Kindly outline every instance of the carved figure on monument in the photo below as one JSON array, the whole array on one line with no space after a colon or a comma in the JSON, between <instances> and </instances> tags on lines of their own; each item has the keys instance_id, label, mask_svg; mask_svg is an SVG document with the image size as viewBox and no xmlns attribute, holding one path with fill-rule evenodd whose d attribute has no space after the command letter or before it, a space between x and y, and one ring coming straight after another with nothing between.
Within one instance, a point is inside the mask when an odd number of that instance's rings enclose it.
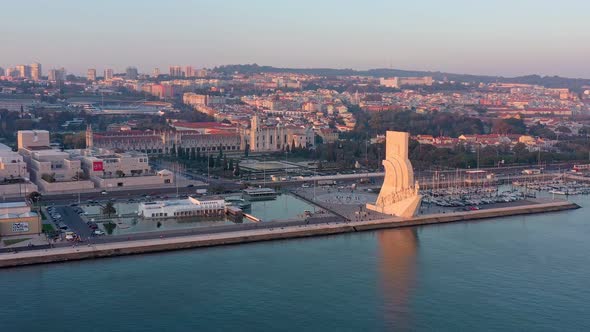
<instances>
[{"instance_id":1,"label":"carved figure on monument","mask_svg":"<svg viewBox=\"0 0 590 332\"><path fill-rule=\"evenodd\" d=\"M408 218L414 216L421 203L421 197L419 194L419 183L414 181L413 167L408 157L409 133L405 132L388 131L386 134L386 157L383 163L385 170L385 176L382 188L375 204L367 204L367 209L373 210L382 213Z\"/></svg>"}]
</instances>

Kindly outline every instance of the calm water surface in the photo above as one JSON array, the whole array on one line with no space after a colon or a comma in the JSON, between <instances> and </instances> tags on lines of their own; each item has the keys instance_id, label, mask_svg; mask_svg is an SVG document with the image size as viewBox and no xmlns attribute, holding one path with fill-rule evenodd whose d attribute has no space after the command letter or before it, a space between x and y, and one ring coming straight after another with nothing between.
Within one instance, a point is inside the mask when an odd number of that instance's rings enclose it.
<instances>
[{"instance_id":1,"label":"calm water surface","mask_svg":"<svg viewBox=\"0 0 590 332\"><path fill-rule=\"evenodd\" d=\"M474 331L590 331L590 257L590 199L578 198L588 208L559 213L434 226L235 246L0 270L0 331L348 331Z\"/></svg>"}]
</instances>

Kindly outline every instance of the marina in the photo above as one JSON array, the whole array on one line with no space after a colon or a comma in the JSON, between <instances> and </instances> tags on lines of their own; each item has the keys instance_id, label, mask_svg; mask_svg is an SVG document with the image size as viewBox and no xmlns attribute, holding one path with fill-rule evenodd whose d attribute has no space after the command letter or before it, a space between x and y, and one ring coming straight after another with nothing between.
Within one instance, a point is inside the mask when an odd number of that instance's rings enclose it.
<instances>
[{"instance_id":1,"label":"marina","mask_svg":"<svg viewBox=\"0 0 590 332\"><path fill-rule=\"evenodd\" d=\"M569 181L561 179L556 179L548 181L535 181L531 182L521 181L517 181L513 182L513 185L522 189L526 192L533 191L541 192L543 191L547 192L551 194L567 196L572 195L586 195L590 194L590 184L574 181Z\"/></svg>"},{"instance_id":2,"label":"marina","mask_svg":"<svg viewBox=\"0 0 590 332\"><path fill-rule=\"evenodd\" d=\"M457 188L433 190L427 190L420 192L423 195L422 204L427 205L433 204L442 207L464 207L468 209L474 209L479 206L500 203L507 203L519 201L527 198L525 194L518 190L506 190L500 191L498 187L480 188L472 188L466 187L464 188Z\"/></svg>"}]
</instances>

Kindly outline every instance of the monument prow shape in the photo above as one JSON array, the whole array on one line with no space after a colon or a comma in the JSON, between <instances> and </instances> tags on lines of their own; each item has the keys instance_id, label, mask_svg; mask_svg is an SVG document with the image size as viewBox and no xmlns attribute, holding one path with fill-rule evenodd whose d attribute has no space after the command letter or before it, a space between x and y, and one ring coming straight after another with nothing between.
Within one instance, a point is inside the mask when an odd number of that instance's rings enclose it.
<instances>
[{"instance_id":1,"label":"monument prow shape","mask_svg":"<svg viewBox=\"0 0 590 332\"><path fill-rule=\"evenodd\" d=\"M367 209L390 215L407 218L413 217L420 206L421 200L419 193L419 185L414 180L413 168L408 156L409 133L405 132L387 131L386 136L386 158L382 163L385 169L385 178L379 195L375 204L367 204Z\"/></svg>"}]
</instances>

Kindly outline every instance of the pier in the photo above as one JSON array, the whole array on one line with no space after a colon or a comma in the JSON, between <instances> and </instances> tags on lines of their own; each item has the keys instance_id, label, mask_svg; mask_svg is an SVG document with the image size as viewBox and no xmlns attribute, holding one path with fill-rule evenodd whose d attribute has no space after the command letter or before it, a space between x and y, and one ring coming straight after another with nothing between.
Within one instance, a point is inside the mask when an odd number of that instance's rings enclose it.
<instances>
[{"instance_id":1,"label":"pier","mask_svg":"<svg viewBox=\"0 0 590 332\"><path fill-rule=\"evenodd\" d=\"M185 249L266 241L318 236L324 236L356 232L447 223L477 220L501 217L562 211L580 208L577 204L566 201L550 201L510 207L494 208L475 211L471 211L424 215L407 219L396 217L377 220L337 222L311 224L301 224L290 226L283 224L274 228L270 222L268 228L225 232L212 234L205 234L143 240L128 241L72 247L35 250L12 253L0 254L0 268L98 258L149 253Z\"/></svg>"}]
</instances>

